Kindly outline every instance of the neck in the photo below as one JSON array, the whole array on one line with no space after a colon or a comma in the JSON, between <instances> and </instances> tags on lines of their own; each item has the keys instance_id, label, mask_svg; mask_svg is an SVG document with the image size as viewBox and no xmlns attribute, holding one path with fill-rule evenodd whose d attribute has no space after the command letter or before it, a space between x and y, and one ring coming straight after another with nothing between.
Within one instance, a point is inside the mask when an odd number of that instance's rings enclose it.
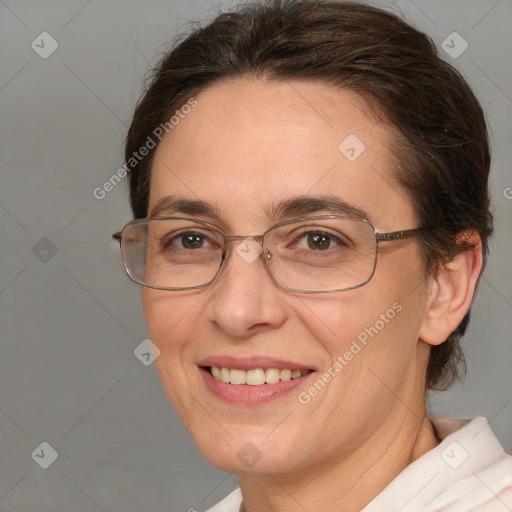
<instances>
[{"instance_id":1,"label":"neck","mask_svg":"<svg viewBox=\"0 0 512 512\"><path fill-rule=\"evenodd\" d=\"M439 442L431 422L426 415L424 403L419 411L411 411L401 402L390 416L390 420L376 431L366 442L351 453L333 457L320 463L287 474L255 474L240 475L238 480L244 499L243 511L250 512L262 510L280 512L302 509L311 512L359 512L369 503L408 465L435 447Z\"/></svg>"}]
</instances>

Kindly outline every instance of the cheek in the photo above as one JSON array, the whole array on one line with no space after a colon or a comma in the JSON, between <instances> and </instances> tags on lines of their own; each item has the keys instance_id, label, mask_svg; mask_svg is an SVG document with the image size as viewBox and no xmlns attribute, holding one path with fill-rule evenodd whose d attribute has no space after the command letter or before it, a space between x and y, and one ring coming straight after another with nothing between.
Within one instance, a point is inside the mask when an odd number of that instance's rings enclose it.
<instances>
[{"instance_id":1,"label":"cheek","mask_svg":"<svg viewBox=\"0 0 512 512\"><path fill-rule=\"evenodd\" d=\"M196 297L171 295L173 292L155 290L146 287L142 292L142 303L147 326L151 341L160 349L162 358L176 361L174 355L183 349L184 341L187 337L187 333L192 329L194 324L191 320L197 310L201 305L200 299Z\"/></svg>"},{"instance_id":2,"label":"cheek","mask_svg":"<svg viewBox=\"0 0 512 512\"><path fill-rule=\"evenodd\" d=\"M402 306L398 299L399 293L388 288L385 292L374 287L369 287L368 289L362 288L346 292L338 298L314 299L303 300L302 311L297 316L301 318L306 330L311 333L324 348L333 360L351 348L353 344L358 345L363 348L367 346L371 340L382 338L385 333L389 333L393 325L401 314ZM357 347L352 351L359 353Z\"/></svg>"},{"instance_id":3,"label":"cheek","mask_svg":"<svg viewBox=\"0 0 512 512\"><path fill-rule=\"evenodd\" d=\"M367 386L370 379L376 379L372 372L376 373L393 388L397 387L416 357L419 333L426 305L426 288L421 265L411 265L410 261L415 261L413 254L409 254L409 258L404 258L399 275L396 271L397 260L393 260L393 268L386 268L385 258L373 279L365 286L339 295L321 298L307 298L302 300L301 313L296 316L303 321L299 328L312 334L316 341L324 350L324 362L332 367L337 360L339 362L331 371L338 374L344 373L346 379L355 380L363 379Z\"/></svg>"},{"instance_id":4,"label":"cheek","mask_svg":"<svg viewBox=\"0 0 512 512\"><path fill-rule=\"evenodd\" d=\"M187 428L189 428L194 404L190 402L190 394L182 391L187 388L193 396L197 394L197 369L192 362L194 346L190 341L200 339L197 328L200 314L203 303L198 296L176 295L171 292L162 291L145 288L142 292L142 303L150 340L157 346L160 351L159 357L154 362L165 393L179 416Z\"/></svg>"},{"instance_id":5,"label":"cheek","mask_svg":"<svg viewBox=\"0 0 512 512\"><path fill-rule=\"evenodd\" d=\"M323 369L318 377L328 384L319 386L315 383L300 396L301 402L314 410L319 422L332 426L335 431L341 427L347 429L347 436L355 441L369 434L369 429L351 430L353 425L346 425L347 418L372 418L376 425L382 422L397 404L396 396L402 396L404 388L417 379L416 363L417 333L419 327L418 316L409 296L407 304L398 291L388 291L384 295L369 294L366 300L345 300L332 304L325 303L310 307L308 331L325 334L316 336L317 354L321 344L323 351ZM317 319L321 314L323 321Z\"/></svg>"}]
</instances>

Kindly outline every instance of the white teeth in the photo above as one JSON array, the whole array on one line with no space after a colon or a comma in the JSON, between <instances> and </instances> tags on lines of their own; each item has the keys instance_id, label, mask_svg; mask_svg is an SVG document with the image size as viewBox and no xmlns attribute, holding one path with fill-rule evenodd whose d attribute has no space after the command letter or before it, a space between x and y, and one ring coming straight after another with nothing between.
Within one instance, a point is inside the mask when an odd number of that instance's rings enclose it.
<instances>
[{"instance_id":1,"label":"white teeth","mask_svg":"<svg viewBox=\"0 0 512 512\"><path fill-rule=\"evenodd\" d=\"M270 368L265 371L265 379L266 383L271 384L279 382L280 378L280 372L278 369Z\"/></svg>"},{"instance_id":2,"label":"white teeth","mask_svg":"<svg viewBox=\"0 0 512 512\"><path fill-rule=\"evenodd\" d=\"M246 372L246 383L249 385L261 385L265 383L265 371L262 369L254 369Z\"/></svg>"},{"instance_id":3,"label":"white teeth","mask_svg":"<svg viewBox=\"0 0 512 512\"><path fill-rule=\"evenodd\" d=\"M232 384L238 385L242 384L246 384L246 372L242 370L238 370L232 369L233 370L229 370L229 382Z\"/></svg>"},{"instance_id":4,"label":"white teeth","mask_svg":"<svg viewBox=\"0 0 512 512\"><path fill-rule=\"evenodd\" d=\"M221 371L221 380L225 383L229 383L230 374L230 370L226 368L222 368Z\"/></svg>"},{"instance_id":5,"label":"white teeth","mask_svg":"<svg viewBox=\"0 0 512 512\"><path fill-rule=\"evenodd\" d=\"M212 365L211 370L212 375L217 379L229 384L240 385L245 384L254 386L266 384L274 384L280 381L288 381L292 379L297 379L310 372L307 371L271 368L265 369L259 368L246 371L237 369L221 368Z\"/></svg>"},{"instance_id":6,"label":"white teeth","mask_svg":"<svg viewBox=\"0 0 512 512\"><path fill-rule=\"evenodd\" d=\"M284 369L280 371L280 380L284 381L288 381L291 380L291 370L287 369Z\"/></svg>"},{"instance_id":7,"label":"white teeth","mask_svg":"<svg viewBox=\"0 0 512 512\"><path fill-rule=\"evenodd\" d=\"M213 375L213 376L219 380L222 380L221 373L222 375L221 369L217 367L213 366L211 367L211 371Z\"/></svg>"}]
</instances>

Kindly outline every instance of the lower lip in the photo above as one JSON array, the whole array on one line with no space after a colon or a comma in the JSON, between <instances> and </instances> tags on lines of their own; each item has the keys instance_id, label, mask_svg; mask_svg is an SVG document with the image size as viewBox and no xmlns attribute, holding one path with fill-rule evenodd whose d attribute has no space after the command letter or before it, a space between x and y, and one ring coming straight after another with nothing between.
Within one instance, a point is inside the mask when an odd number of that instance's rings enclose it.
<instances>
[{"instance_id":1,"label":"lower lip","mask_svg":"<svg viewBox=\"0 0 512 512\"><path fill-rule=\"evenodd\" d=\"M314 374L315 372L300 378L287 381L280 381L274 384L253 385L237 385L226 383L217 379L206 369L199 367L200 372L206 385L213 394L224 401L233 404L250 406L263 404L286 395L295 390Z\"/></svg>"}]
</instances>

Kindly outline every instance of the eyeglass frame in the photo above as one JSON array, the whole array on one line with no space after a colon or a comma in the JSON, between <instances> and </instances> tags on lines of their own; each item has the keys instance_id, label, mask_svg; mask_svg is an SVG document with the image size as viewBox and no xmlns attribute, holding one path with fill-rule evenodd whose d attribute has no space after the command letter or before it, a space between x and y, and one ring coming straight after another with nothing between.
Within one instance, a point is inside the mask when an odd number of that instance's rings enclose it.
<instances>
[{"instance_id":1,"label":"eyeglass frame","mask_svg":"<svg viewBox=\"0 0 512 512\"><path fill-rule=\"evenodd\" d=\"M122 235L126 228L134 225L148 223L154 220L179 220L188 221L207 226L222 234L224 242L219 267L213 278L207 283L191 287L182 287L178 288L150 285L134 279L128 270L125 258L121 249L121 254L126 273L131 280L140 285L155 289L169 291L181 291L205 288L214 282L221 270L226 257L228 243L239 240L253 239L261 245L262 254L266 253L263 259L265 268L273 281L280 288L296 293L306 294L333 293L351 290L364 286L372 279L375 273L377 264L377 257L379 250L379 243L383 242L403 240L422 235L432 228L415 228L382 233L368 219L336 215L319 215L321 216L304 217L282 221L271 226L261 235L226 235L223 229L213 224L199 219L184 217L149 217L134 219L126 224L122 229L112 234L112 239L117 240L122 248ZM369 277L364 281L356 285L336 290L316 291L293 289L280 284L275 277L269 267L267 261L273 255L263 245L265 235L272 230L288 224L306 221L312 221L318 219L340 219L361 222L371 227L374 233L376 242L373 269Z\"/></svg>"}]
</instances>

